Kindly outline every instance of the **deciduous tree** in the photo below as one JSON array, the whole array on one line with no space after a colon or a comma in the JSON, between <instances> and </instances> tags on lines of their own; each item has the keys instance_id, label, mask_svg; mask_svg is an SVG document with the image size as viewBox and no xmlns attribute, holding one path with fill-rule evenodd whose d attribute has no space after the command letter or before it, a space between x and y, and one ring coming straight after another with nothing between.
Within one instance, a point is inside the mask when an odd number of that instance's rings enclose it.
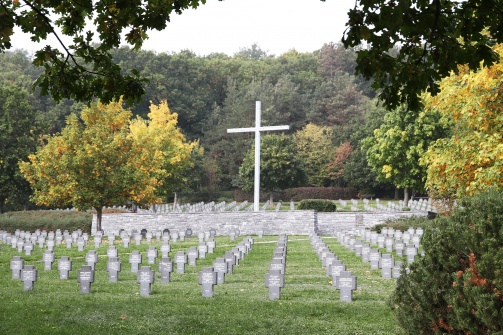
<instances>
[{"instance_id":1,"label":"deciduous tree","mask_svg":"<svg viewBox=\"0 0 503 335\"><path fill-rule=\"evenodd\" d=\"M454 74L442 81L441 86L442 92L435 97L427 96L426 105L430 113L439 112L446 117L454 120L454 130L451 137L437 140L430 148L421 162L428 167L427 188L436 198L454 198L466 195L473 195L492 187L502 188L503 182L503 89L501 82L503 75L503 66L500 62L490 67L482 67L476 72L472 71L466 66L460 67L458 74ZM499 54L503 54L503 45L498 45L494 48Z\"/></svg>"},{"instance_id":2,"label":"deciduous tree","mask_svg":"<svg viewBox=\"0 0 503 335\"><path fill-rule=\"evenodd\" d=\"M426 168L418 163L420 159L431 143L439 138L447 136L449 128L449 122L438 113L415 112L398 109L386 113L384 125L374 131L374 136L362 140L363 147L367 150L367 161L381 182L391 182L396 186L404 189L404 202L408 204L408 190L412 189L420 191L425 189Z\"/></svg>"},{"instance_id":3,"label":"deciduous tree","mask_svg":"<svg viewBox=\"0 0 503 335\"><path fill-rule=\"evenodd\" d=\"M501 30L503 26L503 7L501 1L490 1L468 0L464 1L446 0L425 1L421 0L358 0L354 8L349 11L348 27L344 34L343 42L346 47L362 46L358 53L356 71L367 78L374 78L374 89L380 89L380 95L387 107L394 109L404 104L408 110L420 110L420 94L424 89L436 95L439 91L438 80L449 75L451 71L458 72L457 64L466 64L472 69L478 68L481 61L487 66L493 64L500 57L489 47L495 42L503 42ZM395 47L400 47L396 54L389 52Z\"/></svg>"},{"instance_id":4,"label":"deciduous tree","mask_svg":"<svg viewBox=\"0 0 503 335\"><path fill-rule=\"evenodd\" d=\"M288 135L266 135L261 138L260 172L261 176L260 184L261 189L270 193L270 201L272 204L272 192L276 190L284 189L300 185L304 179L304 175L293 140ZM239 177L240 185L244 191L249 191L253 189L254 181L254 146L247 153L239 170Z\"/></svg>"},{"instance_id":5,"label":"deciduous tree","mask_svg":"<svg viewBox=\"0 0 503 335\"><path fill-rule=\"evenodd\" d=\"M106 102L117 100L123 95L127 101L138 101L144 92L142 85L144 81L134 69L127 74L121 73L121 68L112 61L111 50L118 48L121 42L125 42L137 49L141 48L149 29L161 30L165 28L173 13L180 14L185 10L204 4L205 0L140 1L98 1L84 0L80 1L24 0L0 1L0 53L13 47L14 28L19 28L24 32L30 34L33 41L42 41L52 34L59 41L61 49L46 46L36 52L33 63L44 68L44 73L36 82L45 94L50 93L57 102L65 97L88 102L97 97ZM72 37L72 44L64 44L62 36ZM95 44L97 38L101 44Z\"/></svg>"},{"instance_id":6,"label":"deciduous tree","mask_svg":"<svg viewBox=\"0 0 503 335\"><path fill-rule=\"evenodd\" d=\"M29 154L35 151L39 133L40 130L34 117L34 109L30 102L30 95L24 88L15 85L0 84L0 213L2 213L7 200L11 200L23 198L27 199L29 195L29 186L19 171L18 162L21 160L26 160Z\"/></svg>"},{"instance_id":7,"label":"deciduous tree","mask_svg":"<svg viewBox=\"0 0 503 335\"><path fill-rule=\"evenodd\" d=\"M298 155L302 162L306 177L307 185L312 186L317 186L321 187L329 185L331 178L329 170L329 165L335 154L336 149L332 142L333 130L329 127L323 127L312 124L308 124L301 130L297 131L294 135L294 139Z\"/></svg>"},{"instance_id":8,"label":"deciduous tree","mask_svg":"<svg viewBox=\"0 0 503 335\"><path fill-rule=\"evenodd\" d=\"M98 221L97 229L101 231L101 219L103 207L126 203L129 200L141 205L157 202L159 199L156 192L166 178L174 177L185 163L194 145L185 143L183 136L176 127L176 114L171 114L165 102L158 106L151 105L150 122L137 118L131 122L131 112L122 108L122 101L106 105L97 103L82 111L80 119L74 115L70 116L61 134L51 137L37 153L29 156L29 162L20 163L21 171L34 189L33 199L37 204L56 206L72 205L80 209L94 208L97 212Z\"/></svg>"}]
</instances>

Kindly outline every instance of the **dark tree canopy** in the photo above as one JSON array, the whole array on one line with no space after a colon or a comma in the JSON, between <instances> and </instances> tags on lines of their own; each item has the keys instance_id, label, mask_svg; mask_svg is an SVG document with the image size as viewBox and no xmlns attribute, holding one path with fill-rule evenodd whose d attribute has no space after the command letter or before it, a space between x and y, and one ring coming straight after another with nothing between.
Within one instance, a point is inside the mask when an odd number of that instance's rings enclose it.
<instances>
[{"instance_id":1,"label":"dark tree canopy","mask_svg":"<svg viewBox=\"0 0 503 335\"><path fill-rule=\"evenodd\" d=\"M56 101L68 98L87 102L97 97L104 102L117 101L121 95L130 102L139 101L144 92L143 84L145 80L134 69L126 73L121 73L121 67L113 62L111 50L118 48L122 41L121 36L125 36L125 41L136 49L140 49L149 29L163 30L173 13L181 14L183 10L203 4L207 0L151 0L147 1L133 0L106 0L94 1L90 0L70 1L38 0L0 0L0 53L15 47L12 42L15 27L19 27L24 32L30 34L33 41L38 42L45 40L50 35L54 35L61 44L61 50L46 46L35 53L33 64L44 68L44 72L35 82L41 89L42 94L51 94ZM65 45L61 39L64 34L73 38L72 45ZM101 44L94 44L93 39L97 35ZM86 26L86 22L92 23Z\"/></svg>"},{"instance_id":2,"label":"dark tree canopy","mask_svg":"<svg viewBox=\"0 0 503 335\"><path fill-rule=\"evenodd\" d=\"M450 71L457 72L457 64L468 64L471 69L476 69L483 60L485 65L490 65L498 60L498 56L490 47L496 42L503 43L503 0L468 0L464 1L444 0L357 0L354 9L349 11L348 27L343 38L343 44L347 47L364 46L358 51L356 71L366 78L374 78L374 88L380 89L380 97L388 108L392 109L406 103L409 110L420 108L419 93L426 89L434 95L439 92L438 80L448 75Z\"/></svg>"}]
</instances>

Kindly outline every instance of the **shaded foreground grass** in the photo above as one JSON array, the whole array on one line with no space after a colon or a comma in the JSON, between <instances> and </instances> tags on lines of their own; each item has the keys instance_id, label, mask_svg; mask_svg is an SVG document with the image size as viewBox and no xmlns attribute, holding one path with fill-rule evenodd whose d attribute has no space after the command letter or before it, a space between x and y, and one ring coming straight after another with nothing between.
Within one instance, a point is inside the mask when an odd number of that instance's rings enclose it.
<instances>
[{"instance_id":1,"label":"shaded foreground grass","mask_svg":"<svg viewBox=\"0 0 503 335\"><path fill-rule=\"evenodd\" d=\"M276 244L277 236L266 236L261 239L255 237L253 249L225 280L224 284L215 286L214 298L203 298L198 281L198 273L204 266L211 266L216 257L221 257L241 240L232 241L227 237L218 237L216 251L205 259L198 260L197 266L187 266L185 274L172 273L171 283L161 283L155 264L156 278L150 297L140 297L135 274L130 272L128 261L129 253L133 250L140 250L144 256L143 265L147 265L145 254L148 244L126 248L116 242L123 268L117 283L109 283L106 268L106 251L109 245L105 243L97 250L101 257L96 267L96 279L89 295L80 294L76 276L77 271L84 262L85 252L94 248L94 244L89 244L84 252L58 245L55 250L56 259L69 255L73 262L73 268L67 281L60 280L55 261L52 271L43 271L42 252L37 246L32 256L22 256L26 264L34 264L40 275L32 291L23 291L23 282L11 279L9 264L11 257L20 253L3 244L0 256L0 334L258 334L396 334L398 330L393 316L385 301L396 285L393 279L381 279L379 271L370 271L370 267L338 244L335 239L326 237L325 241L354 274L358 275L358 290L354 292L352 303L339 302L339 292L332 286L307 236L289 236L285 284L280 300L268 301L268 292L264 285L264 278ZM171 259L178 250L185 250L198 244L196 237L185 241L172 244Z\"/></svg>"}]
</instances>

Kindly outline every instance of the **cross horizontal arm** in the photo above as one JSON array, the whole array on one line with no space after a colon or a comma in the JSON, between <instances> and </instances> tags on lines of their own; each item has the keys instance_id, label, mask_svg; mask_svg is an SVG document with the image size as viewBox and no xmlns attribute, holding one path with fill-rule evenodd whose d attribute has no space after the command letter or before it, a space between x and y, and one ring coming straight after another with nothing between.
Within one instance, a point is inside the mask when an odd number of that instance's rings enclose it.
<instances>
[{"instance_id":1,"label":"cross horizontal arm","mask_svg":"<svg viewBox=\"0 0 503 335\"><path fill-rule=\"evenodd\" d=\"M256 127L242 128L237 128L227 129L227 133L238 133L247 132L264 131L271 131L284 130L288 130L291 128L287 125L285 126L276 126L260 127L257 129Z\"/></svg>"}]
</instances>

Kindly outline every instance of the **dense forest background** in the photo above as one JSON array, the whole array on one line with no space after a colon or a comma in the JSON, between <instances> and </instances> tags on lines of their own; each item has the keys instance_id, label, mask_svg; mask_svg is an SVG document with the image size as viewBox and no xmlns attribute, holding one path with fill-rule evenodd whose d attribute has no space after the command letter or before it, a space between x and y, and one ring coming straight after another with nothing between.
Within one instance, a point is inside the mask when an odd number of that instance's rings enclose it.
<instances>
[{"instance_id":1,"label":"dense forest background","mask_svg":"<svg viewBox=\"0 0 503 335\"><path fill-rule=\"evenodd\" d=\"M167 99L171 111L178 114L178 125L189 140L198 140L204 151L195 153L194 168L186 172L188 181L178 192L182 193L205 192L210 194L242 188L244 182L239 170L246 155L253 145L253 134L227 134L227 128L250 127L254 125L255 100L262 100L262 125L290 125L290 130L284 134L292 144L288 150L294 150L292 161L302 172L302 176L285 186L323 186L354 187L362 193L372 193L382 197L393 197L396 189L390 184L379 182L367 164L366 155L361 146L361 140L369 136L382 124L385 111L378 103L370 82L354 75L356 55L355 50L345 49L339 44L329 43L312 53L300 53L293 50L278 56L269 55L257 45L242 49L233 56L217 53L206 56L199 56L190 51L169 54L135 50L125 47L115 50L114 57L124 71L135 69L150 80L146 85L146 95L141 103L130 107L135 115L146 119L150 102L157 104ZM31 56L23 50L0 55L0 91L6 96L2 103L14 98L18 106L23 105L25 111L2 121L1 127L11 127L14 123L19 131L1 139L3 150L16 151L18 157L35 151L49 135L60 132L68 115L80 112L84 106L69 100L57 104L49 97L32 90L32 84L43 70L31 64ZM10 190L7 203L27 203L30 191L19 175L18 185Z\"/></svg>"}]
</instances>

